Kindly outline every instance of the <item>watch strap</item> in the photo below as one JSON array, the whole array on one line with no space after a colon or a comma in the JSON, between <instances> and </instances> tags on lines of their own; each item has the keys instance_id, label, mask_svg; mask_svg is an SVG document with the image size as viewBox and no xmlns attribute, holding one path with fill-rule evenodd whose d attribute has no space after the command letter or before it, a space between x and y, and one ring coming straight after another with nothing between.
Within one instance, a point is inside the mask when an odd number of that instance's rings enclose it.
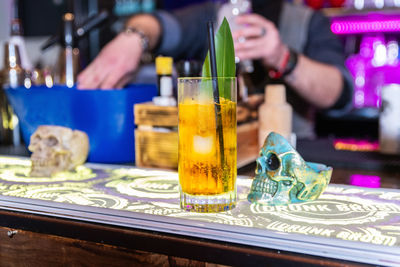
<instances>
[{"instance_id":1,"label":"watch strap","mask_svg":"<svg viewBox=\"0 0 400 267\"><path fill-rule=\"evenodd\" d=\"M297 65L298 61L298 53L292 49L289 49L289 58L287 63L286 66L285 70L283 72L283 76L287 76L287 75L291 74Z\"/></svg>"},{"instance_id":2,"label":"watch strap","mask_svg":"<svg viewBox=\"0 0 400 267\"><path fill-rule=\"evenodd\" d=\"M123 31L123 33L127 34L131 34L135 33L138 34L141 40L141 45L143 52L148 50L149 48L149 39L147 35L141 30L137 28L133 27L125 27Z\"/></svg>"}]
</instances>

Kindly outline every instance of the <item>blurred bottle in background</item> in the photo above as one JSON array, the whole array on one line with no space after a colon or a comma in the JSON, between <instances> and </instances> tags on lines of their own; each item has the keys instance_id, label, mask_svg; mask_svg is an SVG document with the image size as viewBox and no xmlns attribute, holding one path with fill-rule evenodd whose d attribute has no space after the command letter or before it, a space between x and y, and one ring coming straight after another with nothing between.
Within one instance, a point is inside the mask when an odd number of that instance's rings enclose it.
<instances>
[{"instance_id":1,"label":"blurred bottle in background","mask_svg":"<svg viewBox=\"0 0 400 267\"><path fill-rule=\"evenodd\" d=\"M18 46L21 61L21 65L23 69L29 72L33 69L33 67L28 55L25 42L23 35L23 29L21 21L19 17L18 2L18 0L13 0L12 3L11 19L10 28L10 34L9 43Z\"/></svg>"},{"instance_id":2,"label":"blurred bottle in background","mask_svg":"<svg viewBox=\"0 0 400 267\"><path fill-rule=\"evenodd\" d=\"M197 77L201 76L201 70L202 66L201 62L194 60L182 60L177 62L176 67L178 77Z\"/></svg>"},{"instance_id":3,"label":"blurred bottle in background","mask_svg":"<svg viewBox=\"0 0 400 267\"><path fill-rule=\"evenodd\" d=\"M359 54L352 55L346 60L346 65L354 79L354 87L353 106L358 109L367 107L378 108L381 106L381 94L382 88L385 84L396 83L400 83L399 47L397 40L394 39L386 41L384 35L380 34L375 35L365 35L362 39Z\"/></svg>"},{"instance_id":4,"label":"blurred bottle in background","mask_svg":"<svg viewBox=\"0 0 400 267\"><path fill-rule=\"evenodd\" d=\"M217 29L221 24L224 18L224 17L228 20L231 30L234 31L242 27L235 22L236 17L242 14L246 14L251 13L252 10L251 1L247 0L229 0L224 3L221 7L218 12L218 19L217 17L218 25ZM240 59L236 57L235 59L236 63L239 63L239 67L242 72L252 73L254 70L253 61L249 60L240 61Z\"/></svg>"},{"instance_id":5,"label":"blurred bottle in background","mask_svg":"<svg viewBox=\"0 0 400 267\"><path fill-rule=\"evenodd\" d=\"M155 62L156 67L156 71L158 78L158 96L153 97L153 104L161 106L176 106L176 100L174 96L173 87L173 80L172 76L173 68L173 58L169 57L157 56Z\"/></svg>"},{"instance_id":6,"label":"blurred bottle in background","mask_svg":"<svg viewBox=\"0 0 400 267\"><path fill-rule=\"evenodd\" d=\"M398 0L347 0L345 4L346 7L360 10L365 9L378 9L396 7L400 7L400 1Z\"/></svg>"},{"instance_id":7,"label":"blurred bottle in background","mask_svg":"<svg viewBox=\"0 0 400 267\"><path fill-rule=\"evenodd\" d=\"M21 63L21 59L19 50L19 46L9 42L4 43L4 61L3 68L1 72L1 79L3 88L16 88L24 85L25 71L22 67Z\"/></svg>"},{"instance_id":8,"label":"blurred bottle in background","mask_svg":"<svg viewBox=\"0 0 400 267\"><path fill-rule=\"evenodd\" d=\"M374 67L372 62L377 62L382 61L379 55L379 51L383 44L385 38L381 35L377 36L366 36L362 39L360 47L360 53L349 57L346 62L346 65L352 75L354 79L354 86L353 105L355 108L372 107L378 107L378 101L379 97L376 93L376 91L371 85L371 80L369 79Z\"/></svg>"},{"instance_id":9,"label":"blurred bottle in background","mask_svg":"<svg viewBox=\"0 0 400 267\"><path fill-rule=\"evenodd\" d=\"M71 88L75 85L77 75L81 69L80 62L80 52L77 46L76 41L74 36L75 28L75 16L71 13L65 13L63 17L63 33L62 44L63 48L60 52L59 58L57 63L57 67L56 74L54 79L55 83L66 85L67 87Z\"/></svg>"},{"instance_id":10,"label":"blurred bottle in background","mask_svg":"<svg viewBox=\"0 0 400 267\"><path fill-rule=\"evenodd\" d=\"M343 7L360 10L365 9L379 9L395 7L400 7L400 0L304 0L304 4L314 9L329 8L339 8Z\"/></svg>"},{"instance_id":11,"label":"blurred bottle in background","mask_svg":"<svg viewBox=\"0 0 400 267\"><path fill-rule=\"evenodd\" d=\"M398 40L392 39L388 41L386 46L387 48L387 64L391 66L398 66L399 62L399 45L397 41Z\"/></svg>"},{"instance_id":12,"label":"blurred bottle in background","mask_svg":"<svg viewBox=\"0 0 400 267\"><path fill-rule=\"evenodd\" d=\"M379 117L379 134L380 152L387 154L400 154L400 88L400 84L389 84L382 87L382 106L381 111Z\"/></svg>"},{"instance_id":13,"label":"blurred bottle in background","mask_svg":"<svg viewBox=\"0 0 400 267\"><path fill-rule=\"evenodd\" d=\"M12 108L8 101L4 90L11 90L14 88L24 85L25 75L25 70L21 66L21 60L18 46L7 42L4 46L4 61L3 68L0 72L0 83L1 87L0 94L0 145L12 145L19 146L21 142L20 130L18 117L14 113Z\"/></svg>"}]
</instances>

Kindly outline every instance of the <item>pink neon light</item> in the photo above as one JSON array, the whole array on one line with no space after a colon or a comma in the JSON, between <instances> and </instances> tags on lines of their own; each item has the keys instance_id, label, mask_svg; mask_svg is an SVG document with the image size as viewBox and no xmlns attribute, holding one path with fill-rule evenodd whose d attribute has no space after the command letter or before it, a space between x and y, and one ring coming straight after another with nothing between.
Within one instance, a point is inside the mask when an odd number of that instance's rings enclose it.
<instances>
[{"instance_id":1,"label":"pink neon light","mask_svg":"<svg viewBox=\"0 0 400 267\"><path fill-rule=\"evenodd\" d=\"M337 139L335 140L334 141L334 148L337 150L361 151L378 151L379 149L379 145L378 141L373 141L373 142L365 140L347 139Z\"/></svg>"},{"instance_id":2,"label":"pink neon light","mask_svg":"<svg viewBox=\"0 0 400 267\"><path fill-rule=\"evenodd\" d=\"M348 34L355 33L378 32L389 32L400 31L400 20L376 20L372 21L337 21L332 23L331 28L332 32L336 34Z\"/></svg>"},{"instance_id":3,"label":"pink neon light","mask_svg":"<svg viewBox=\"0 0 400 267\"><path fill-rule=\"evenodd\" d=\"M350 184L352 185L364 187L373 188L380 188L381 186L381 178L378 176L373 176L357 174L354 174L350 176Z\"/></svg>"}]
</instances>

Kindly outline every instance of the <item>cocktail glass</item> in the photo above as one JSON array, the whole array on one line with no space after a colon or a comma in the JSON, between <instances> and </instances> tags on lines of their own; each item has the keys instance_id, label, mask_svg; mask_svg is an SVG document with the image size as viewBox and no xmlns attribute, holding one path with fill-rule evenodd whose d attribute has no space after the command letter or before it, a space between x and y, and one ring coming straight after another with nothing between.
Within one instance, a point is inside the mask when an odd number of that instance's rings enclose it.
<instances>
[{"instance_id":1,"label":"cocktail glass","mask_svg":"<svg viewBox=\"0 0 400 267\"><path fill-rule=\"evenodd\" d=\"M213 87L213 78L178 78L178 84L179 122L178 126L179 134L179 164L180 206L187 211L204 212L216 212L229 210L235 207L237 199L236 185L237 167L236 108L236 78L218 78L219 92L219 104L214 100Z\"/></svg>"}]
</instances>

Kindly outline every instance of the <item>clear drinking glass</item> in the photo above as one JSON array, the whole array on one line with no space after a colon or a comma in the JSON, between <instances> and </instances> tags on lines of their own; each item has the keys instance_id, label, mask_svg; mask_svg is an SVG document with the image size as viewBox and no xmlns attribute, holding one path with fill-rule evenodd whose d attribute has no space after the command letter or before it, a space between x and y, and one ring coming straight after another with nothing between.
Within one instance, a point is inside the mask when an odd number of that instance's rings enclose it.
<instances>
[{"instance_id":1,"label":"clear drinking glass","mask_svg":"<svg viewBox=\"0 0 400 267\"><path fill-rule=\"evenodd\" d=\"M203 212L214 212L230 210L235 207L237 199L236 185L237 167L236 108L237 99L236 92L236 78L218 78L219 92L219 103L214 102L213 83L212 78L178 78L178 84L179 122L178 126L179 134L179 167L180 203L182 208L188 211Z\"/></svg>"}]
</instances>

